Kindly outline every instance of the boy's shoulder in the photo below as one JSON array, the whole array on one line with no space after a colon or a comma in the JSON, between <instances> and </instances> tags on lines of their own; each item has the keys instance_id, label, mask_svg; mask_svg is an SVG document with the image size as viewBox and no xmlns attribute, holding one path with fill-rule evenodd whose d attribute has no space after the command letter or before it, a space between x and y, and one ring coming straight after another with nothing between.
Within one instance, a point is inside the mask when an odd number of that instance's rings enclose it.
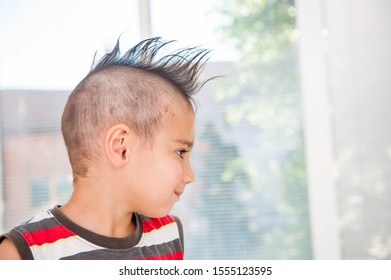
<instances>
[{"instance_id":1,"label":"boy's shoulder","mask_svg":"<svg viewBox=\"0 0 391 280\"><path fill-rule=\"evenodd\" d=\"M29 249L29 242L39 239L39 235L36 233L45 233L45 231L58 225L58 223L55 219L51 211L52 210L42 210L34 216L15 227L8 232L1 235L0 240L1 246L9 252L13 251L17 252L19 257L23 259L32 259L32 255Z\"/></svg>"},{"instance_id":2,"label":"boy's shoulder","mask_svg":"<svg viewBox=\"0 0 391 280\"><path fill-rule=\"evenodd\" d=\"M21 223L21 224L17 226L11 230L16 231L22 235L25 235L29 233L39 232L43 230L49 230L52 228L59 226L60 224L57 220L53 214L53 209L49 209L43 210L39 212L35 215Z\"/></svg>"}]
</instances>

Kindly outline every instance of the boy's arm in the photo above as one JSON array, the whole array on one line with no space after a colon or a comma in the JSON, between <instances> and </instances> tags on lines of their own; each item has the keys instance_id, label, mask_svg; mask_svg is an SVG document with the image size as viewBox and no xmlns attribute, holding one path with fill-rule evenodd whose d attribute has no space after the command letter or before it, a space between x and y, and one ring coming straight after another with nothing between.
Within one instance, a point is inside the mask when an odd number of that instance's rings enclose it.
<instances>
[{"instance_id":1,"label":"boy's arm","mask_svg":"<svg viewBox=\"0 0 391 280\"><path fill-rule=\"evenodd\" d=\"M15 245L10 239L6 238L2 240L2 241L0 244L0 260L21 260L20 254L19 254L17 249Z\"/></svg>"}]
</instances>

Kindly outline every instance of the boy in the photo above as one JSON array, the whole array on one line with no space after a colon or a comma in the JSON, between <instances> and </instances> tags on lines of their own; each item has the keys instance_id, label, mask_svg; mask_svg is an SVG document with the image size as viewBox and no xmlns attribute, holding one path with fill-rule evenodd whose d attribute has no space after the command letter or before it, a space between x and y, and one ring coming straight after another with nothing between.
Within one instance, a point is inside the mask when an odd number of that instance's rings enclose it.
<instances>
[{"instance_id":1,"label":"boy","mask_svg":"<svg viewBox=\"0 0 391 280\"><path fill-rule=\"evenodd\" d=\"M71 93L63 113L61 127L74 177L74 190L68 202L61 206L45 211L0 237L0 259L183 259L183 236L181 222L175 217L168 215L174 203L180 199L186 185L194 181L195 177L190 166L189 157L195 138L195 121L192 96L206 83L197 81L207 60L208 50L196 48L186 48L158 57L165 48L170 47L173 41L164 41L159 38L151 38L141 42L121 56L118 42L112 51L101 58L92 68L90 72Z\"/></svg>"}]
</instances>

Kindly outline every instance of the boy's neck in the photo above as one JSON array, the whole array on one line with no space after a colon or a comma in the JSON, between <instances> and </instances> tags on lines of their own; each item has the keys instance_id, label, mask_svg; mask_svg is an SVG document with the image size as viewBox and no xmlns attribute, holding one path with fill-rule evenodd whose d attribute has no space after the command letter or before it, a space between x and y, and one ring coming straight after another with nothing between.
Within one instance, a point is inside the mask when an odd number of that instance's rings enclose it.
<instances>
[{"instance_id":1,"label":"boy's neck","mask_svg":"<svg viewBox=\"0 0 391 280\"><path fill-rule=\"evenodd\" d=\"M72 221L80 226L98 234L110 237L122 238L131 235L135 230L136 225L132 221L132 217L133 213L124 208L120 205L108 186L93 184L87 179L79 179L75 185L73 193L69 201L59 209Z\"/></svg>"}]
</instances>

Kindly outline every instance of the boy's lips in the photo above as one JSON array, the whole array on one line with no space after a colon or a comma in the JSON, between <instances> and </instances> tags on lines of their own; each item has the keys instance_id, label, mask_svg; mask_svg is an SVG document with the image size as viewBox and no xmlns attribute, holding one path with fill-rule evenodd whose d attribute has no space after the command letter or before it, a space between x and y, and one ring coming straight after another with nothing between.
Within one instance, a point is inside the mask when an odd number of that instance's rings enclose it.
<instances>
[{"instance_id":1,"label":"boy's lips","mask_svg":"<svg viewBox=\"0 0 391 280\"><path fill-rule=\"evenodd\" d=\"M174 191L174 192L178 199L180 198L183 193L183 191Z\"/></svg>"}]
</instances>

